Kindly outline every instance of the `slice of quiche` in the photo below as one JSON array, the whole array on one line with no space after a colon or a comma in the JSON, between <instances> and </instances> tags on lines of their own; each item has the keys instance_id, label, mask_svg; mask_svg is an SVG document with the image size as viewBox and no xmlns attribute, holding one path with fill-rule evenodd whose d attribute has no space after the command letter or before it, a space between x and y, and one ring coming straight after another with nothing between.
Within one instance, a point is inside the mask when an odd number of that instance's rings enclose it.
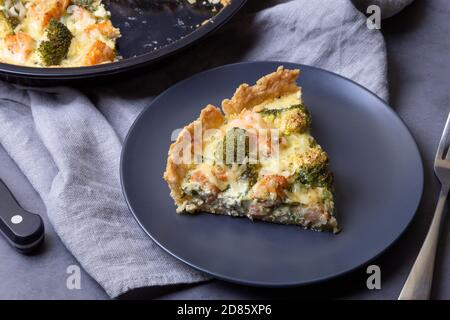
<instances>
[{"instance_id":1,"label":"slice of quiche","mask_svg":"<svg viewBox=\"0 0 450 320\"><path fill-rule=\"evenodd\" d=\"M185 127L170 148L164 177L171 190L171 195L175 201L178 213L192 213L204 212L235 216L245 216L251 219L284 224L293 224L319 231L327 230L337 232L339 228L334 213L333 186L333 176L330 171L328 157L326 153L310 134L311 117L301 98L301 88L295 83L300 70L289 70L279 67L274 73L264 76L253 86L244 83L238 88L233 97L222 102L222 110L211 105L206 106L201 112L199 118Z\"/></svg>"}]
</instances>

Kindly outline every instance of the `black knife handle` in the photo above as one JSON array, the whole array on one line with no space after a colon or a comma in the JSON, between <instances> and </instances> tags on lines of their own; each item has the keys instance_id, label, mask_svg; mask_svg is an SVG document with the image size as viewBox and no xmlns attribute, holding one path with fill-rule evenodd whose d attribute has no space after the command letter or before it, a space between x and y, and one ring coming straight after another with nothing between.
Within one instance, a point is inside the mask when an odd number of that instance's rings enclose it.
<instances>
[{"instance_id":1,"label":"black knife handle","mask_svg":"<svg viewBox=\"0 0 450 320\"><path fill-rule=\"evenodd\" d=\"M11 245L21 252L26 253L30 252L37 248L42 242L44 238L44 225L40 216L27 211L20 206L10 191L0 178L0 230Z\"/></svg>"}]
</instances>

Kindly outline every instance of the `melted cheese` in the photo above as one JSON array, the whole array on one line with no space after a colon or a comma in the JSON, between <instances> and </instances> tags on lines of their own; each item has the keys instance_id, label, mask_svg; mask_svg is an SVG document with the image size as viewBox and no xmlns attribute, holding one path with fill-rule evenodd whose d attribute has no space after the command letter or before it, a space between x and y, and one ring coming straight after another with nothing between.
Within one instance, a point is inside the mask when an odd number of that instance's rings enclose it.
<instances>
[{"instance_id":1,"label":"melted cheese","mask_svg":"<svg viewBox=\"0 0 450 320\"><path fill-rule=\"evenodd\" d=\"M292 94L280 97L273 100L264 102L254 107L253 110L258 111L265 109L281 109L286 108L286 106L296 105L301 103L301 90L299 90L299 91Z\"/></svg>"},{"instance_id":2,"label":"melted cheese","mask_svg":"<svg viewBox=\"0 0 450 320\"><path fill-rule=\"evenodd\" d=\"M306 205L310 205L319 202L323 198L324 188L309 188L307 189L298 184L294 184L291 191L287 191L285 192L290 202L294 203L298 203Z\"/></svg>"},{"instance_id":3,"label":"melted cheese","mask_svg":"<svg viewBox=\"0 0 450 320\"><path fill-rule=\"evenodd\" d=\"M203 152L202 150L203 162L210 164L214 164L216 160L216 153L217 149L221 146L221 140L223 136L223 135L222 131L218 130L211 130L207 132L211 134L209 135L203 139L202 144Z\"/></svg>"},{"instance_id":4,"label":"melted cheese","mask_svg":"<svg viewBox=\"0 0 450 320\"><path fill-rule=\"evenodd\" d=\"M311 147L311 143L312 137L308 134L302 134L296 133L291 135L283 137L286 141L285 143L279 146L279 151L274 155L261 159L261 166L262 164L261 173L263 175L281 175L288 177L294 174L298 170L299 166L298 156L308 151Z\"/></svg>"},{"instance_id":5,"label":"melted cheese","mask_svg":"<svg viewBox=\"0 0 450 320\"><path fill-rule=\"evenodd\" d=\"M229 188L224 196L229 197L234 197L241 198L245 197L249 190L249 181L241 178L243 172L247 167L244 165L240 165L234 164L227 173L228 182L229 184Z\"/></svg>"}]
</instances>

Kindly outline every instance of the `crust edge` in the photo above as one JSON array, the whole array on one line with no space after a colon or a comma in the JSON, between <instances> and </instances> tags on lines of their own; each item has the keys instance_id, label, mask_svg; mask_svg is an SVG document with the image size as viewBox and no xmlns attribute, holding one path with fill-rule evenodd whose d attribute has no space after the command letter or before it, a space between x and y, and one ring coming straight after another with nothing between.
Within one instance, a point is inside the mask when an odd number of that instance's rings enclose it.
<instances>
[{"instance_id":1,"label":"crust edge","mask_svg":"<svg viewBox=\"0 0 450 320\"><path fill-rule=\"evenodd\" d=\"M276 71L261 78L257 81L255 85L251 86L245 83L240 85L231 99L226 99L222 101L222 109L225 115L239 114L243 109L250 109L257 105L280 96L294 93L301 90L296 81L300 73L300 69L294 69L292 70L286 69L282 66L279 66Z\"/></svg>"},{"instance_id":2,"label":"crust edge","mask_svg":"<svg viewBox=\"0 0 450 320\"><path fill-rule=\"evenodd\" d=\"M181 184L186 173L194 164L184 163L181 161L183 156L183 151L189 150L191 158L194 154L193 142L194 136L194 131L196 127L201 125L202 130L206 130L219 127L223 123L224 118L219 108L212 105L208 105L202 109L199 118L192 122L182 129L175 142L170 145L166 169L163 176L168 184L171 191L171 195L177 205L182 205L182 195Z\"/></svg>"}]
</instances>

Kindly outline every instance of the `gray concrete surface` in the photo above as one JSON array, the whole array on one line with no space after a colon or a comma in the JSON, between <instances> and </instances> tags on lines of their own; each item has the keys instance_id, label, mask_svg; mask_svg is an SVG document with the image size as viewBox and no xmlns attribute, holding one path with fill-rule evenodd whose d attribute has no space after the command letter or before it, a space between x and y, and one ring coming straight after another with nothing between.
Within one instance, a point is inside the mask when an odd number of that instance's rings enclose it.
<instances>
[{"instance_id":1,"label":"gray concrete surface","mask_svg":"<svg viewBox=\"0 0 450 320\"><path fill-rule=\"evenodd\" d=\"M418 0L399 15L382 23L382 30L387 40L391 100L390 104L409 127L419 146L425 164L425 189L423 199L415 219L403 236L386 252L372 263L379 265L382 272L382 290L368 290L365 285L367 276L363 268L342 277L319 285L290 289L274 289L250 288L217 281L212 281L198 285L140 289L124 295L123 299L136 298L188 299L291 298L396 299L418 252L432 217L439 189L439 185L432 172L432 163L446 116L450 110L450 15L450 3L446 0ZM0 175L26 209L40 214L44 217L47 237L45 246L35 255L25 256L17 253L4 241L0 239L0 299L107 299L106 293L82 270L80 290L70 290L66 288L67 266L78 264L73 256L66 250L45 217L45 208L34 190L0 146ZM436 299L450 299L450 250L449 219L447 214L441 234L432 295Z\"/></svg>"}]
</instances>

